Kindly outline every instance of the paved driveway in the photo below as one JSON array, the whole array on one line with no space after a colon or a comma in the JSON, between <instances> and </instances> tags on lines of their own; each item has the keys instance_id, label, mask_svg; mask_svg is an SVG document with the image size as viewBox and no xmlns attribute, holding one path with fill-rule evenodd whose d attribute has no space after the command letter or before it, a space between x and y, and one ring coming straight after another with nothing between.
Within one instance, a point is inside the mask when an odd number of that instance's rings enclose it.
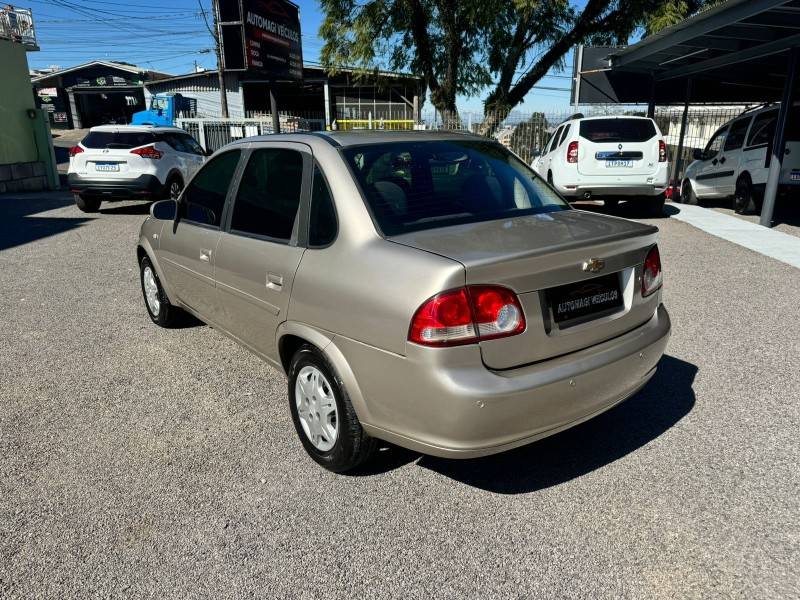
<instances>
[{"instance_id":1,"label":"paved driveway","mask_svg":"<svg viewBox=\"0 0 800 600\"><path fill-rule=\"evenodd\" d=\"M495 457L464 462L436 459L393 448L384 449L368 471L353 477L326 473L305 457L290 422L283 376L205 325L167 331L152 326L142 305L133 248L144 208L135 204L116 204L93 217L78 212L65 194L0 199L0 598L179 597L361 598L694 597L784 598L800 596L800 469L800 271L666 218L657 220L674 334L658 374L637 397L590 422L542 442Z\"/></svg>"}]
</instances>

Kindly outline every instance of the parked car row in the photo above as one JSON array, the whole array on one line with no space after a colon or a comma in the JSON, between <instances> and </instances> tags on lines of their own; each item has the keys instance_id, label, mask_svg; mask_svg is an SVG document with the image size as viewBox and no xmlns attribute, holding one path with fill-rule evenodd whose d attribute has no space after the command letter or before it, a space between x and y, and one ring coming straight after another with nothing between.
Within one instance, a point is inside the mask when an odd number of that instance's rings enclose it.
<instances>
[{"instance_id":1,"label":"parked car row","mask_svg":"<svg viewBox=\"0 0 800 600\"><path fill-rule=\"evenodd\" d=\"M630 397L652 377L670 336L670 320L661 300L662 274L655 227L574 209L524 162L493 140L457 133L397 132L341 132L328 134L290 134L245 139L218 150L172 199L155 202L141 229L137 250L144 304L154 324L170 327L185 311L213 326L288 375L289 410L303 447L316 462L335 472L350 470L368 460L380 439L427 454L457 458L483 456L520 446L578 424ZM562 129L559 137L579 143L583 184L599 182L604 170L629 172L630 179L652 176L653 196L662 185L659 137L649 122L597 124L570 123L579 139ZM623 158L597 157L611 144L622 144ZM630 161L632 166L602 166L611 160ZM606 141L612 131L626 141Z\"/></svg>"}]
</instances>

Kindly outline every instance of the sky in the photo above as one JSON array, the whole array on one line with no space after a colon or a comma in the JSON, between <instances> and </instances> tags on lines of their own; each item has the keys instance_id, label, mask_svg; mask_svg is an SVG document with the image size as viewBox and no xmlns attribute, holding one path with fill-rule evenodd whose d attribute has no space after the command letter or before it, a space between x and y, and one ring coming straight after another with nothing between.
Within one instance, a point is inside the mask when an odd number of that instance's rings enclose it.
<instances>
[{"instance_id":1,"label":"sky","mask_svg":"<svg viewBox=\"0 0 800 600\"><path fill-rule=\"evenodd\" d=\"M27 54L30 68L41 68L56 65L63 68L98 59L125 61L139 66L177 75L192 72L196 64L211 70L216 67L212 39L201 15L200 4L208 13L212 0L172 0L18 0L14 5L32 9L40 51ZM572 59L571 54L566 57L566 67L563 72L551 71L517 109L527 112L538 110L568 110L570 84ZM322 42L317 36L323 15L317 0L294 0L300 5L300 13L304 63L317 65ZM476 97L461 97L457 103L462 111L480 111L484 94Z\"/></svg>"}]
</instances>

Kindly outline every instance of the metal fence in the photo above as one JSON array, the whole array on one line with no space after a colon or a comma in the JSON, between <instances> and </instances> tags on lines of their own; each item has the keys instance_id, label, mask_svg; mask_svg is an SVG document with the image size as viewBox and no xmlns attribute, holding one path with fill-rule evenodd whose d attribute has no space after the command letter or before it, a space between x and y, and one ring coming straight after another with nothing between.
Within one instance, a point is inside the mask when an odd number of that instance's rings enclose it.
<instances>
[{"instance_id":1,"label":"metal fence","mask_svg":"<svg viewBox=\"0 0 800 600\"><path fill-rule=\"evenodd\" d=\"M552 134L560 124L575 115L575 109L552 110L539 112L514 111L502 117L475 111L462 111L447 115L431 109L421 113L418 123L412 118L392 118L374 117L369 111L366 118L349 118L345 115L336 115L331 124L331 129L344 130L369 129L392 130L426 129L431 130L462 130L496 139L529 163L540 154ZM704 148L714 134L720 127L746 110L748 106L690 106L681 157L677 156L683 111L683 107L656 107L655 119L667 143L670 161L678 161L680 168L679 178L690 161L694 148ZM226 119L215 117L177 119L177 124L194 136L205 149L212 151L242 138L273 133L271 114L249 113L245 119ZM280 113L281 132L326 130L325 115L321 113ZM611 105L586 107L579 110L585 116L645 116L647 107L624 107Z\"/></svg>"}]
</instances>

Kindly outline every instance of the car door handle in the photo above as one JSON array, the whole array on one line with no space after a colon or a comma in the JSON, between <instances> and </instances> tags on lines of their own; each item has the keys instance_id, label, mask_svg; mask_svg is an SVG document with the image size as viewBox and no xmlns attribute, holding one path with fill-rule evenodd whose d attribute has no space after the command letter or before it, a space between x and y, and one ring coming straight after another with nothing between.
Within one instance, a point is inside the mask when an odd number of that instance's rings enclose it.
<instances>
[{"instance_id":1,"label":"car door handle","mask_svg":"<svg viewBox=\"0 0 800 600\"><path fill-rule=\"evenodd\" d=\"M270 289L281 291L283 283L283 277L277 273L268 272L267 275L266 287Z\"/></svg>"},{"instance_id":2,"label":"car door handle","mask_svg":"<svg viewBox=\"0 0 800 600\"><path fill-rule=\"evenodd\" d=\"M720 164L724 164L726 162L726 158L725 157L721 157L723 158L719 158L721 159L719 160Z\"/></svg>"},{"instance_id":3,"label":"car door handle","mask_svg":"<svg viewBox=\"0 0 800 600\"><path fill-rule=\"evenodd\" d=\"M719 161L715 158L716 159L712 160L712 165L717 165Z\"/></svg>"},{"instance_id":4,"label":"car door handle","mask_svg":"<svg viewBox=\"0 0 800 600\"><path fill-rule=\"evenodd\" d=\"M210 262L212 251L211 249L202 249L201 247L200 252L200 260L206 262Z\"/></svg>"}]
</instances>

